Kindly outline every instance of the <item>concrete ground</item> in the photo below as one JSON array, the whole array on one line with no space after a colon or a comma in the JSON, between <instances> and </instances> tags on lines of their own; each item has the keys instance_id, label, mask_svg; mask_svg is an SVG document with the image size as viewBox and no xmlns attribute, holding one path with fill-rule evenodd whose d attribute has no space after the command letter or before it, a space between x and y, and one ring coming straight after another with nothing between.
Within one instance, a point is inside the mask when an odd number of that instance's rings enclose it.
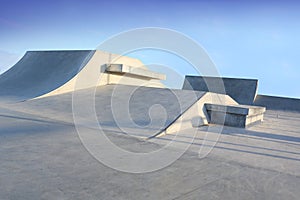
<instances>
[{"instance_id":1,"label":"concrete ground","mask_svg":"<svg viewBox=\"0 0 300 200\"><path fill-rule=\"evenodd\" d=\"M5 104L0 104L0 199L20 199L24 200L45 199L175 199L283 199L299 199L300 193L300 113L273 111L267 111L264 123L245 129L225 127L220 135L213 131L219 127L200 127L193 144L181 157L169 166L157 171L141 174L134 174L122 172L109 168L93 158L81 143L72 120L71 106L70 99L61 96L60 103L52 104L58 106L51 111L51 100L48 99L21 103ZM160 148L173 139L176 144L175 149L180 150L182 144L190 140L192 130L185 130L174 139L174 135L168 135L147 141L124 135L108 129L105 132L114 143L129 151L152 151ZM206 157L199 159L199 153L200 147L203 151L213 149ZM215 148L211 148L214 143L210 138L219 138ZM210 137L205 138L206 132ZM208 142L203 144L204 139Z\"/></svg>"}]
</instances>

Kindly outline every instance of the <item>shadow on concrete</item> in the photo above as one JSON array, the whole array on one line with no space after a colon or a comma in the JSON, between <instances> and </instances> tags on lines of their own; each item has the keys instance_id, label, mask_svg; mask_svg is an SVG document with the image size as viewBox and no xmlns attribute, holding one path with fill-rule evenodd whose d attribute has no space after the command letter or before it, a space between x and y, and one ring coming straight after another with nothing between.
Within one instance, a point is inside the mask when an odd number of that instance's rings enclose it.
<instances>
[{"instance_id":1,"label":"shadow on concrete","mask_svg":"<svg viewBox=\"0 0 300 200\"><path fill-rule=\"evenodd\" d=\"M300 155L300 153L298 152L289 151L278 149L263 147L252 145L243 144L228 142L218 141L217 145L216 146L206 145L203 144L204 139L198 138L195 138L193 144L194 145L206 147L219 149L250 154L260 155L265 156L276 158L285 159L289 160L300 161L300 158L295 158L282 155L277 155L276 153L285 153L295 155ZM263 140L282 143L291 144L295 145L295 143L289 143L292 142L300 142L300 138L296 137L281 135L266 133L245 130L241 133L233 133L228 131L230 130L222 130L224 131L220 134L235 136L240 137L245 137L250 139ZM180 138L192 138L188 136L178 135L175 137L178 139L170 138L166 138L162 137L160 138L156 138L159 140L172 141L180 143L189 143L184 141L180 140ZM265 153L249 150L244 150L237 147L242 147L251 148L257 150L265 150L270 151L275 153ZM235 147L229 147L219 146L223 144L226 145L231 145ZM205 139L206 141L211 142L215 142L209 140ZM251 136L256 136L254 137L249 137ZM215 133L213 132L208 132L211 133ZM240 128L239 131L241 131Z\"/></svg>"},{"instance_id":2,"label":"shadow on concrete","mask_svg":"<svg viewBox=\"0 0 300 200\"><path fill-rule=\"evenodd\" d=\"M241 133L236 133L226 132L222 132L222 134L231 135L241 135L253 136L261 138L273 139L283 141L291 142L295 142L300 143L300 137L288 136L286 135L274 134L262 132L259 132L247 130L248 131L244 131Z\"/></svg>"}]
</instances>

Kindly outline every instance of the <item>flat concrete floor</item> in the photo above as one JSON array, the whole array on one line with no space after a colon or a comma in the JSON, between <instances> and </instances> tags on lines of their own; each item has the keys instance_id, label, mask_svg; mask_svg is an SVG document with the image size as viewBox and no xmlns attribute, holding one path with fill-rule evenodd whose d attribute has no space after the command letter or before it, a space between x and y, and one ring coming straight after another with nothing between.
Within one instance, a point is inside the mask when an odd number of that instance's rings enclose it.
<instances>
[{"instance_id":1,"label":"flat concrete floor","mask_svg":"<svg viewBox=\"0 0 300 200\"><path fill-rule=\"evenodd\" d=\"M103 165L91 156L81 143L73 123L71 111L57 112L42 109L52 103L48 101L44 105L37 103L0 104L0 200L13 199L31 200L38 199L168 199L277 199L299 199L300 193L300 113L273 111L267 111L264 123L247 129L225 127L216 145L205 158L200 159L198 155L199 149L211 148L209 144L202 145L208 127L201 127L193 143L182 157L166 168L154 172L143 174L133 174L120 172ZM179 134L175 139L170 135L146 141L107 130L106 133L112 141L128 150L135 151L151 151L159 148L174 139L180 150L181 144L190 139L192 130L187 130ZM208 134L212 136L216 134L212 126ZM62 98L61 102L67 104Z\"/></svg>"}]
</instances>

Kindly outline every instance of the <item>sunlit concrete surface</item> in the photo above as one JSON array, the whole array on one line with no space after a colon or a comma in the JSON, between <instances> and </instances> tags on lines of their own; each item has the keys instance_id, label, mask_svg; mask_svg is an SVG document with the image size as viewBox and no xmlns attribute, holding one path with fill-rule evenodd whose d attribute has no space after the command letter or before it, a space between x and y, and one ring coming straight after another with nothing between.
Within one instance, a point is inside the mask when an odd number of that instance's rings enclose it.
<instances>
[{"instance_id":1,"label":"sunlit concrete surface","mask_svg":"<svg viewBox=\"0 0 300 200\"><path fill-rule=\"evenodd\" d=\"M120 172L105 166L91 156L81 143L73 122L71 94L64 94L47 98L15 103L0 103L0 199L147 199L298 199L300 192L299 188L300 182L300 114L295 112L277 111L267 110L263 123L246 129L224 127L217 143L207 156L199 159L199 151L210 150L213 142L207 141L203 145L203 139L207 133L214 139L214 128L219 126L213 125L197 128L199 131L194 140L194 144L186 151L182 157L166 168L154 172L143 174L133 174ZM175 139L173 134L147 140L139 139L112 129L106 129L105 133L113 143L126 150L134 152L151 152L159 149L172 140L175 144L174 151L179 151L183 143L190 140L192 130L187 129L179 133ZM88 132L97 132L97 129L89 129ZM60 103L52 104L52 100Z\"/></svg>"},{"instance_id":2,"label":"sunlit concrete surface","mask_svg":"<svg viewBox=\"0 0 300 200\"><path fill-rule=\"evenodd\" d=\"M165 86L155 76L155 78L147 76L136 76L120 74L110 74L106 72L103 66L113 62L129 65L131 71L141 71L146 74L158 75L159 74L148 70L148 69L141 61L137 59L97 50L63 50L61 51L29 51L13 66L9 70L2 74L0 74L0 101L12 102L21 101L66 93L76 90L88 88L96 86L112 84L141 85L151 87L157 87L161 88ZM76 83L79 78L80 80L80 84Z\"/></svg>"}]
</instances>

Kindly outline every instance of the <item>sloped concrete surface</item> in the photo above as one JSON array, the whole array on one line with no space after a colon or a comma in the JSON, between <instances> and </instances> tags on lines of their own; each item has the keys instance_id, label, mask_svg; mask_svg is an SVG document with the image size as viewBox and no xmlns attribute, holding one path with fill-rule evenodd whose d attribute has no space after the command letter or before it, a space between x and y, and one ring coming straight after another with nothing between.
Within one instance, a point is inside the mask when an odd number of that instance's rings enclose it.
<instances>
[{"instance_id":1,"label":"sloped concrete surface","mask_svg":"<svg viewBox=\"0 0 300 200\"><path fill-rule=\"evenodd\" d=\"M154 72L150 72L143 64L140 60L124 56L114 54L98 50L73 50L63 51L28 51L19 62L6 72L0 75L0 101L11 102L24 101L36 98L42 98L47 96L51 96L102 85L113 84L140 85L152 87L164 88L164 85L158 80L150 77L138 76L127 73L107 73L102 69L103 65L112 62L118 62L130 67L130 71L139 71L140 74L146 72L158 75Z\"/></svg>"},{"instance_id":2,"label":"sloped concrete surface","mask_svg":"<svg viewBox=\"0 0 300 200\"><path fill-rule=\"evenodd\" d=\"M89 50L79 50L75 51L28 51L21 60L6 72L0 75L0 94L1 100L7 99L7 101L21 101L37 97L47 93L63 85L75 76L85 65L93 55L95 51Z\"/></svg>"},{"instance_id":3,"label":"sloped concrete surface","mask_svg":"<svg viewBox=\"0 0 300 200\"><path fill-rule=\"evenodd\" d=\"M121 85L107 85L94 88L77 91L75 97L70 93L22 102L13 104L15 108L47 117L50 117L64 121L68 123L73 123L72 102L72 98L79 98L77 106L86 110L88 103L95 102L95 107L94 111L102 129L122 132L122 130L133 136L146 137L150 137L159 133L167 127L199 99L205 94L205 92L193 91L174 90L161 88L156 88ZM83 117L86 123L92 123L92 114ZM123 110L125 106L129 110Z\"/></svg>"},{"instance_id":4,"label":"sloped concrete surface","mask_svg":"<svg viewBox=\"0 0 300 200\"><path fill-rule=\"evenodd\" d=\"M256 96L258 87L258 80L254 79L246 79L232 78L218 77L196 76L186 76L183 86L183 89L190 90L207 91L222 94L227 94L240 104L252 105Z\"/></svg>"},{"instance_id":5,"label":"sloped concrete surface","mask_svg":"<svg viewBox=\"0 0 300 200\"><path fill-rule=\"evenodd\" d=\"M70 102L72 95L67 94L25 102L8 104L0 103L0 199L20 199L24 200L45 199L203 199L268 199L272 200L287 199L298 199L300 195L300 113L276 111L267 111L264 123L247 129L231 128L224 128L217 144L206 158L199 159L198 154L200 148L212 148L208 145L203 145L206 134L217 134L211 129L207 132L208 127L199 128L199 133L195 139L193 144L183 156L171 165L165 168L154 172L143 174L132 174L120 172L105 166L93 158L82 145L72 122L72 106ZM186 130L174 138L174 135L166 135L162 137L149 140L142 140L127 135L115 130L106 128L105 133L113 143L126 150L136 152L151 152L159 149L172 140L179 146L173 150L180 150L181 143L189 141L190 131ZM97 131L92 128L87 131Z\"/></svg>"},{"instance_id":6,"label":"sloped concrete surface","mask_svg":"<svg viewBox=\"0 0 300 200\"><path fill-rule=\"evenodd\" d=\"M300 112L300 99L292 98L280 97L264 95L257 95L254 104L260 106L265 106L267 109L272 110L278 110Z\"/></svg>"}]
</instances>

